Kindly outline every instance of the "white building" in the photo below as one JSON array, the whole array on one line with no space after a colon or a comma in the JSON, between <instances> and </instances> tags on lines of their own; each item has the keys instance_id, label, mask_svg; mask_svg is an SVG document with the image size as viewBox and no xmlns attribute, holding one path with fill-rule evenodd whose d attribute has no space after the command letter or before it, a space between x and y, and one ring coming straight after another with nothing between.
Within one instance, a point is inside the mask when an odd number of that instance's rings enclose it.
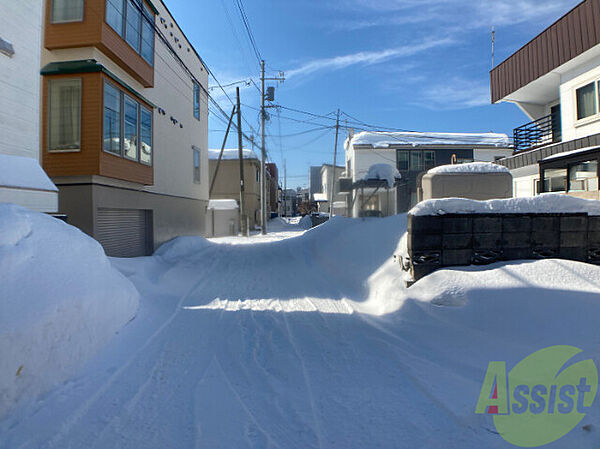
<instances>
[{"instance_id":1,"label":"white building","mask_svg":"<svg viewBox=\"0 0 600 449\"><path fill-rule=\"evenodd\" d=\"M540 192L563 192L582 197L600 199L598 191L598 163L600 155L600 35L595 30L600 29L600 17L597 12L598 0L585 0L494 69L491 74L492 102L512 102L520 108L531 122L514 130L515 154L501 163L509 168L513 174L515 195L523 197L535 195Z\"/></svg>"},{"instance_id":2,"label":"white building","mask_svg":"<svg viewBox=\"0 0 600 449\"><path fill-rule=\"evenodd\" d=\"M405 132L364 132L350 136L345 143L346 172L355 188L348 196L348 207L354 217L364 214L381 215L385 216L408 211L419 201L419 183L422 175L431 168L442 165L479 161L484 162L493 162L511 155L512 150L508 136L504 134L488 133L427 133ZM361 187L357 190L357 182L365 180L370 168L377 164L387 164L400 173L401 177L394 187Z\"/></svg>"},{"instance_id":3,"label":"white building","mask_svg":"<svg viewBox=\"0 0 600 449\"><path fill-rule=\"evenodd\" d=\"M40 150L40 131L39 122L40 100L40 75L41 33L43 4L42 0L28 0L10 1L0 1L0 202L15 203L37 211L53 213L58 211L58 198L56 186L52 183L39 164Z\"/></svg>"}]
</instances>

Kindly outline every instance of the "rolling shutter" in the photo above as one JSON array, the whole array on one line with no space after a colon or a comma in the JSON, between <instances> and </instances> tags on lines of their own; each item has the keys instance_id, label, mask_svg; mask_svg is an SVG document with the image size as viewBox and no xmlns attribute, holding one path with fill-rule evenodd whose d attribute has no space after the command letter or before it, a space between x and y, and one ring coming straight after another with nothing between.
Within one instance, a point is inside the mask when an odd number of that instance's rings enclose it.
<instances>
[{"instance_id":1,"label":"rolling shutter","mask_svg":"<svg viewBox=\"0 0 600 449\"><path fill-rule=\"evenodd\" d=\"M97 212L96 231L95 236L102 246L108 256L117 257L136 257L150 255L152 251L151 212L147 210L127 209L117 209L99 208Z\"/></svg>"}]
</instances>

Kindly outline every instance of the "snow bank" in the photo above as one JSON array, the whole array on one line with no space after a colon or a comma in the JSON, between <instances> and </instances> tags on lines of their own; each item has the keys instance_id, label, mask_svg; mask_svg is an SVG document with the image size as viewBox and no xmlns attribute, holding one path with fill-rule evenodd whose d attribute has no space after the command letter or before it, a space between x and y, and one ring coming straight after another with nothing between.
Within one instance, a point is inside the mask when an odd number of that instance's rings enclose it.
<instances>
[{"instance_id":1,"label":"snow bank","mask_svg":"<svg viewBox=\"0 0 600 449\"><path fill-rule=\"evenodd\" d=\"M547 193L534 197L503 199L483 201L455 198L426 200L416 205L409 213L416 216L431 215L482 213L587 213L591 215L600 215L600 201L583 199L561 194Z\"/></svg>"},{"instance_id":2,"label":"snow bank","mask_svg":"<svg viewBox=\"0 0 600 449\"><path fill-rule=\"evenodd\" d=\"M350 142L351 145L369 145L375 148L387 148L394 145L409 145L413 146L430 145L485 145L499 147L509 147L510 143L510 139L506 134L490 133L447 133L403 132L362 132L355 135Z\"/></svg>"},{"instance_id":3,"label":"snow bank","mask_svg":"<svg viewBox=\"0 0 600 449\"><path fill-rule=\"evenodd\" d=\"M51 191L59 191L44 171L37 160L28 157L24 157L2 154L0 154L0 186Z\"/></svg>"},{"instance_id":4,"label":"snow bank","mask_svg":"<svg viewBox=\"0 0 600 449\"><path fill-rule=\"evenodd\" d=\"M375 164L371 165L366 176L363 179L367 181L370 180L386 180L389 188L393 187L397 179L401 179L401 175L395 167L389 164L382 163L380 164Z\"/></svg>"},{"instance_id":5,"label":"snow bank","mask_svg":"<svg viewBox=\"0 0 600 449\"><path fill-rule=\"evenodd\" d=\"M19 401L35 397L68 378L91 356L95 353L136 314L139 299L136 288L112 266L98 243L77 229L49 216L8 204L0 204L0 418Z\"/></svg>"},{"instance_id":6,"label":"snow bank","mask_svg":"<svg viewBox=\"0 0 600 449\"><path fill-rule=\"evenodd\" d=\"M298 224L302 229L307 230L312 228L312 221L310 215L305 215L299 220Z\"/></svg>"},{"instance_id":7,"label":"snow bank","mask_svg":"<svg viewBox=\"0 0 600 449\"><path fill-rule=\"evenodd\" d=\"M503 166L489 162L474 162L472 163L445 165L435 167L429 170L427 174L470 174L477 173L475 174L488 173L510 173L509 169Z\"/></svg>"},{"instance_id":8,"label":"snow bank","mask_svg":"<svg viewBox=\"0 0 600 449\"><path fill-rule=\"evenodd\" d=\"M223 152L222 160L239 160L239 149L225 149ZM243 159L259 159L255 152L249 149L243 149ZM208 156L209 160L218 160L220 152L220 149L208 149Z\"/></svg>"},{"instance_id":9,"label":"snow bank","mask_svg":"<svg viewBox=\"0 0 600 449\"><path fill-rule=\"evenodd\" d=\"M235 210L239 209L237 201L233 199L218 199L214 200L209 200L208 209L211 210Z\"/></svg>"}]
</instances>

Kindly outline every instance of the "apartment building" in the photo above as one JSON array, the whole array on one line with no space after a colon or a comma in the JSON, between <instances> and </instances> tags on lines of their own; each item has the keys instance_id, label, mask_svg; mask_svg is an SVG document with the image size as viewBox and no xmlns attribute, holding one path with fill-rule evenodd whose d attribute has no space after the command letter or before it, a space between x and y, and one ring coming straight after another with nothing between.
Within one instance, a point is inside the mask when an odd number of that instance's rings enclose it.
<instances>
[{"instance_id":1,"label":"apartment building","mask_svg":"<svg viewBox=\"0 0 600 449\"><path fill-rule=\"evenodd\" d=\"M198 235L204 232L208 193L207 69L164 3L159 0L45 0L42 60L41 154L44 168L59 188L59 211L68 215L68 221L98 240L110 256L137 256L149 254L162 243L180 235Z\"/></svg>"},{"instance_id":2,"label":"apartment building","mask_svg":"<svg viewBox=\"0 0 600 449\"><path fill-rule=\"evenodd\" d=\"M39 69L40 65L43 0L0 1L0 171L0 202L17 204L39 212L54 213L58 211L58 196L56 187L43 170L39 163L40 149L40 129L39 125L40 97L40 84Z\"/></svg>"},{"instance_id":3,"label":"apartment building","mask_svg":"<svg viewBox=\"0 0 600 449\"><path fill-rule=\"evenodd\" d=\"M522 197L532 196L544 192L559 192L586 198L600 199L598 186L600 146L600 0L585 0L517 51L490 72L492 103L511 102L518 106L530 121L514 130L515 154L500 162L511 170L513 175L515 196Z\"/></svg>"},{"instance_id":4,"label":"apartment building","mask_svg":"<svg viewBox=\"0 0 600 449\"><path fill-rule=\"evenodd\" d=\"M424 174L433 167L454 163L478 162L493 162L511 155L513 152L508 135L495 133L432 133L404 132L363 132L358 134L349 136L345 143L346 172L349 180L352 184L354 192L348 195L348 211L352 216L357 217L365 213L387 216L408 211L419 201L419 184ZM370 168L377 164L386 164L400 173L401 177L396 186L382 189L376 182L373 188L363 181L372 181L367 179Z\"/></svg>"}]
</instances>

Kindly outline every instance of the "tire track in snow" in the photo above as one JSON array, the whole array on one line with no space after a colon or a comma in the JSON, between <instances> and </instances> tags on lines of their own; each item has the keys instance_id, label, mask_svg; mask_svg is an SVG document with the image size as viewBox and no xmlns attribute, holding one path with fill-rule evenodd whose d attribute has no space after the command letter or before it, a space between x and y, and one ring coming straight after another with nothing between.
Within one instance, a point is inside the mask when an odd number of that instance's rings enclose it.
<instances>
[{"instance_id":1,"label":"tire track in snow","mask_svg":"<svg viewBox=\"0 0 600 449\"><path fill-rule=\"evenodd\" d=\"M132 356L117 370L108 379L95 393L74 412L66 422L62 424L57 434L48 441L47 447L56 447L57 443L67 435L73 427L76 424L82 419L103 394L105 394L113 384L131 365L140 354L153 343L156 338L171 324L181 311L183 303L191 296L194 291L207 282L207 278L203 277L200 281L196 282L180 299L177 304L174 311L170 316L146 341L142 346L138 348Z\"/></svg>"}]
</instances>

